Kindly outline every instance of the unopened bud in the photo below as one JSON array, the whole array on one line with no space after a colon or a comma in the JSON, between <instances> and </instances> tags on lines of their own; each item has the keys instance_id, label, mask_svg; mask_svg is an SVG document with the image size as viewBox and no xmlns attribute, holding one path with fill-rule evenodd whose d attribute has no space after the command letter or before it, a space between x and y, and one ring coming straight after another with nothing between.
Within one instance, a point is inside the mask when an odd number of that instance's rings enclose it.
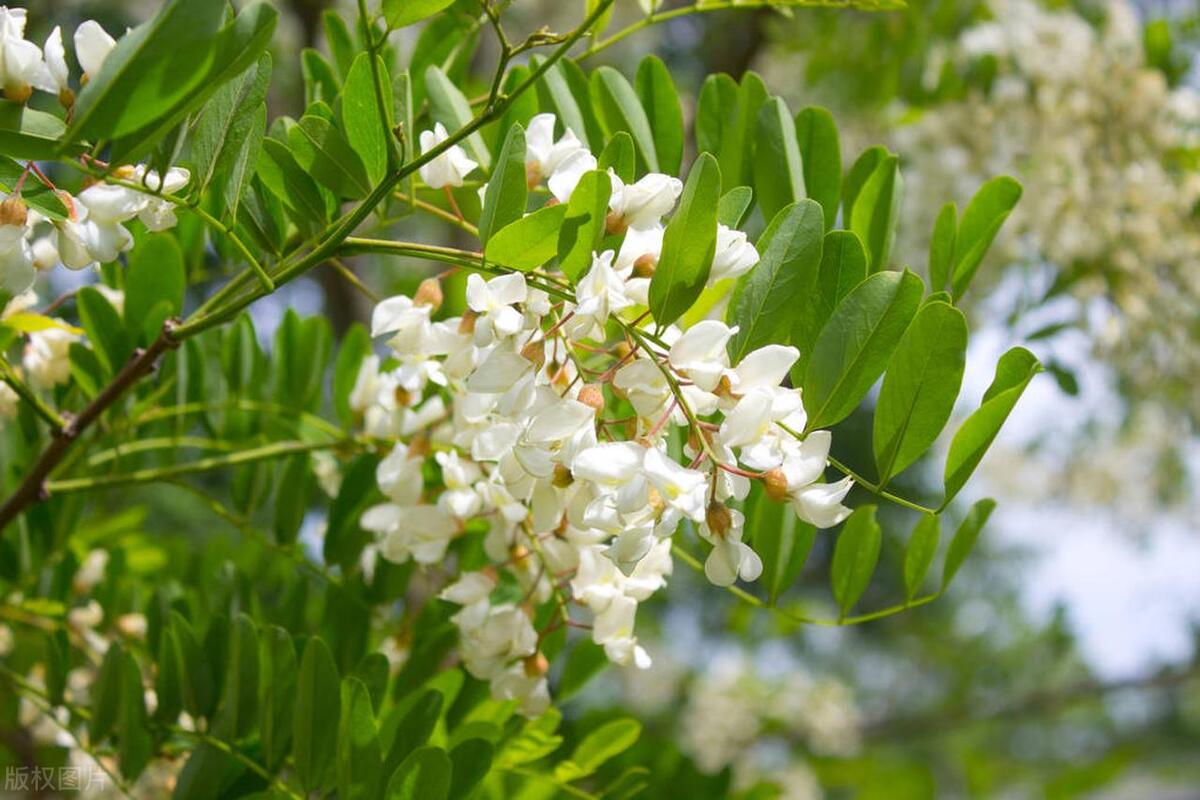
<instances>
[{"instance_id":1,"label":"unopened bud","mask_svg":"<svg viewBox=\"0 0 1200 800\"><path fill-rule=\"evenodd\" d=\"M475 325L478 314L472 310L466 309L462 316L458 328L458 334L473 334L475 329Z\"/></svg>"},{"instance_id":2,"label":"unopened bud","mask_svg":"<svg viewBox=\"0 0 1200 800\"><path fill-rule=\"evenodd\" d=\"M527 188L531 190L541 183L543 177L539 162L526 162L525 168Z\"/></svg>"},{"instance_id":3,"label":"unopened bud","mask_svg":"<svg viewBox=\"0 0 1200 800\"><path fill-rule=\"evenodd\" d=\"M7 83L4 88L4 94L6 98L18 104L24 104L29 100L32 94L32 87L26 83Z\"/></svg>"},{"instance_id":4,"label":"unopened bud","mask_svg":"<svg viewBox=\"0 0 1200 800\"><path fill-rule=\"evenodd\" d=\"M28 210L26 205L19 197L11 196L0 202L0 225L8 225L20 227L26 225L28 218Z\"/></svg>"},{"instance_id":5,"label":"unopened bud","mask_svg":"<svg viewBox=\"0 0 1200 800\"><path fill-rule=\"evenodd\" d=\"M538 651L532 655L525 658L523 662L525 675L530 678L538 677L545 674L549 668L549 662L542 652Z\"/></svg>"},{"instance_id":6,"label":"unopened bud","mask_svg":"<svg viewBox=\"0 0 1200 800\"><path fill-rule=\"evenodd\" d=\"M136 179L137 175L136 169L131 165L123 165L118 167L113 171L113 175L117 178L129 181Z\"/></svg>"},{"instance_id":7,"label":"unopened bud","mask_svg":"<svg viewBox=\"0 0 1200 800\"><path fill-rule=\"evenodd\" d=\"M562 203L558 198L551 196L544 205L544 207L553 207Z\"/></svg>"},{"instance_id":8,"label":"unopened bud","mask_svg":"<svg viewBox=\"0 0 1200 800\"><path fill-rule=\"evenodd\" d=\"M655 258L652 253L647 253L640 256L634 261L633 268L633 276L640 278L644 278L651 277L654 273L657 263Z\"/></svg>"},{"instance_id":9,"label":"unopened bud","mask_svg":"<svg viewBox=\"0 0 1200 800\"><path fill-rule=\"evenodd\" d=\"M614 345L612 349L613 354L620 360L626 357L631 353L632 349L631 345L626 340L621 340Z\"/></svg>"},{"instance_id":10,"label":"unopened bud","mask_svg":"<svg viewBox=\"0 0 1200 800\"><path fill-rule=\"evenodd\" d=\"M605 406L605 401L601 387L595 384L586 384L580 390L577 397L577 401L594 409L597 414L603 411Z\"/></svg>"},{"instance_id":11,"label":"unopened bud","mask_svg":"<svg viewBox=\"0 0 1200 800\"><path fill-rule=\"evenodd\" d=\"M412 440L408 446L406 453L406 458L423 458L429 454L430 450L430 444L428 439L424 437L419 437Z\"/></svg>"},{"instance_id":12,"label":"unopened bud","mask_svg":"<svg viewBox=\"0 0 1200 800\"><path fill-rule=\"evenodd\" d=\"M427 278L420 283L416 292L413 298L414 305L419 306L430 306L435 312L442 304L444 297L439 281L435 278Z\"/></svg>"},{"instance_id":13,"label":"unopened bud","mask_svg":"<svg viewBox=\"0 0 1200 800\"><path fill-rule=\"evenodd\" d=\"M574 482L574 478L569 468L560 463L554 465L552 480L553 487L562 488L567 488Z\"/></svg>"},{"instance_id":14,"label":"unopened bud","mask_svg":"<svg viewBox=\"0 0 1200 800\"><path fill-rule=\"evenodd\" d=\"M789 496L787 477L781 468L777 467L766 471L763 475L763 481L764 489L768 497L773 501L782 503L787 501Z\"/></svg>"},{"instance_id":15,"label":"unopened bud","mask_svg":"<svg viewBox=\"0 0 1200 800\"><path fill-rule=\"evenodd\" d=\"M402 407L407 407L411 404L412 397L411 393L406 389L401 386L396 386L393 391L394 398L397 404Z\"/></svg>"},{"instance_id":16,"label":"unopened bud","mask_svg":"<svg viewBox=\"0 0 1200 800\"><path fill-rule=\"evenodd\" d=\"M514 545L509 552L513 563L518 566L522 565L524 561L528 559L530 552L527 548L522 545Z\"/></svg>"},{"instance_id":17,"label":"unopened bud","mask_svg":"<svg viewBox=\"0 0 1200 800\"><path fill-rule=\"evenodd\" d=\"M69 88L65 87L58 92L58 99L61 106L68 111L72 109L74 105L76 97L74 92Z\"/></svg>"},{"instance_id":18,"label":"unopened bud","mask_svg":"<svg viewBox=\"0 0 1200 800\"><path fill-rule=\"evenodd\" d=\"M624 423L623 434L626 439L632 439L636 438L637 434L638 423L636 418L629 418Z\"/></svg>"},{"instance_id":19,"label":"unopened bud","mask_svg":"<svg viewBox=\"0 0 1200 800\"><path fill-rule=\"evenodd\" d=\"M606 233L610 235L620 235L625 233L628 228L628 224L623 216L614 212L610 212L606 218Z\"/></svg>"},{"instance_id":20,"label":"unopened bud","mask_svg":"<svg viewBox=\"0 0 1200 800\"><path fill-rule=\"evenodd\" d=\"M732 526L732 518L728 508L723 503L714 500L708 506L706 510L706 522L707 526L711 532L718 536L724 537Z\"/></svg>"},{"instance_id":21,"label":"unopened bud","mask_svg":"<svg viewBox=\"0 0 1200 800\"><path fill-rule=\"evenodd\" d=\"M545 342L544 338L528 342L521 350L521 356L535 365L535 368L539 369L545 364Z\"/></svg>"}]
</instances>

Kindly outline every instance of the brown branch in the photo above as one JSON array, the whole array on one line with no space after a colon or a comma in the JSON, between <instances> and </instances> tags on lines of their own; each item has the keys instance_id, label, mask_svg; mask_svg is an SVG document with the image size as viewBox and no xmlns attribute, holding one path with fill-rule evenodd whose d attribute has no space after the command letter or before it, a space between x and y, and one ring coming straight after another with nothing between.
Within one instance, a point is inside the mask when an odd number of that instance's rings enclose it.
<instances>
[{"instance_id":1,"label":"brown branch","mask_svg":"<svg viewBox=\"0 0 1200 800\"><path fill-rule=\"evenodd\" d=\"M66 426L54 433L50 443L27 473L19 486L0 508L0 535L14 519L32 505L47 499L46 480L67 454L74 442L111 406L136 382L153 371L157 361L162 354L177 347L179 343L173 336L178 320L166 320L160 334L148 348L137 350L111 382L75 418L66 418Z\"/></svg>"}]
</instances>

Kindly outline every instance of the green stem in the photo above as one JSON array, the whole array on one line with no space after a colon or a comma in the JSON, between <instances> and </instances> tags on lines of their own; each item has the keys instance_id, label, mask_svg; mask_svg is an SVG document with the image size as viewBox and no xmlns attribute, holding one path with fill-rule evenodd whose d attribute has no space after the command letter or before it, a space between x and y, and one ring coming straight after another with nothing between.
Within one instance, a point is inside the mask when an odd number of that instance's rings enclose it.
<instances>
[{"instance_id":1,"label":"green stem","mask_svg":"<svg viewBox=\"0 0 1200 800\"><path fill-rule=\"evenodd\" d=\"M166 449L187 448L223 451L232 451L237 449L237 445L229 442L198 437L181 436L177 437L158 437L136 440L120 444L115 447L95 453L87 461L88 466L93 467L137 453Z\"/></svg>"},{"instance_id":2,"label":"green stem","mask_svg":"<svg viewBox=\"0 0 1200 800\"><path fill-rule=\"evenodd\" d=\"M143 469L128 473L95 476L48 481L45 488L55 493L67 493L162 481L185 475L203 472L219 468L273 459L295 454L346 446L355 442L351 438L326 442L282 442L220 456L214 456L190 462Z\"/></svg>"},{"instance_id":3,"label":"green stem","mask_svg":"<svg viewBox=\"0 0 1200 800\"><path fill-rule=\"evenodd\" d=\"M0 356L0 380L8 384L19 397L31 406L34 411L45 421L49 424L55 433L64 430L67 424L66 420L52 408L30 387L21 379L14 369L3 356Z\"/></svg>"}]
</instances>

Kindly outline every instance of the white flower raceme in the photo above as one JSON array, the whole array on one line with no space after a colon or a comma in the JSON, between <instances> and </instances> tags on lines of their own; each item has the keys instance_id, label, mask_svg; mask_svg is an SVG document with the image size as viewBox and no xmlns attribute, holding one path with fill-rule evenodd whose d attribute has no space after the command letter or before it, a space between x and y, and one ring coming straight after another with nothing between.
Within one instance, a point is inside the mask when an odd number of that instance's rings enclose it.
<instances>
[{"instance_id":1,"label":"white flower raceme","mask_svg":"<svg viewBox=\"0 0 1200 800\"><path fill-rule=\"evenodd\" d=\"M85 75L92 79L98 74L109 54L116 45L116 41L103 28L99 23L93 20L87 20L75 30L74 39L76 57Z\"/></svg>"},{"instance_id":2,"label":"white flower raceme","mask_svg":"<svg viewBox=\"0 0 1200 800\"><path fill-rule=\"evenodd\" d=\"M460 146L454 145L419 168L420 179L430 188L437 189L462 186L466 176L478 167L478 163L469 158ZM427 153L449 138L445 128L439 121L432 130L422 131L419 138L422 154Z\"/></svg>"}]
</instances>

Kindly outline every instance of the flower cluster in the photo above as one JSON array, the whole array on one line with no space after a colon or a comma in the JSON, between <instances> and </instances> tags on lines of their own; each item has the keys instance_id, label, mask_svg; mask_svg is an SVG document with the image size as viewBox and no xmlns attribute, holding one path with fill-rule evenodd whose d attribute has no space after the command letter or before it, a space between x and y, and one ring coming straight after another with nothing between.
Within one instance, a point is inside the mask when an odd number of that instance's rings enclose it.
<instances>
[{"instance_id":1,"label":"flower cluster","mask_svg":"<svg viewBox=\"0 0 1200 800\"><path fill-rule=\"evenodd\" d=\"M937 197L967 198L991 174L1019 175L1026 190L997 244L1011 262L1054 265L1092 312L1086 322L1103 356L1113 357L1134 397L1174 397L1194 415L1200 412L1192 386L1200 366L1188 324L1200 311L1200 235L1193 213L1200 198L1200 175L1188 162L1200 132L1200 97L1191 85L1169 86L1162 73L1147 64L1135 6L1126 0L1107 2L1104 25L1096 27L1068 8L1049 10L1030 0L991 0L992 20L967 29L956 42L932 55L925 74L932 87L947 62L966 65L985 58L996 62L996 76L989 89L915 113L899 108L893 146L906 154L907 218L901 225L901 250L911 261L924 251L938 206L922 200Z\"/></svg>"},{"instance_id":2,"label":"flower cluster","mask_svg":"<svg viewBox=\"0 0 1200 800\"><path fill-rule=\"evenodd\" d=\"M112 261L133 246L133 238L124 224L137 217L151 231L167 230L175 224L174 204L158 195L178 192L191 180L187 169L171 168L162 176L142 165L118 167L112 174L116 181L91 183L75 196L57 189L31 162L11 195L0 204L0 289L18 295L33 284L37 271L50 269L59 263L74 270ZM6 98L24 104L34 88L56 94L67 109L73 107L74 95L69 86L69 71L60 27L55 27L42 48L24 39L26 11L0 6L0 83ZM74 32L75 53L85 77L97 75L116 42L94 21L86 21ZM67 214L54 220L28 207L21 197L21 189L31 173L54 191Z\"/></svg>"},{"instance_id":3,"label":"flower cluster","mask_svg":"<svg viewBox=\"0 0 1200 800\"><path fill-rule=\"evenodd\" d=\"M726 345L737 329L714 319L656 330L647 321L647 291L663 242L663 217L672 211L683 185L676 177L652 173L628 185L613 174L608 230L621 244L593 256L590 269L572 286L560 274L535 270L526 274L487 266L497 277L467 276L465 314L435 321L443 297L438 279L427 279L413 296L384 299L373 312L372 334L387 338L388 356L366 358L350 398L368 436L398 442L378 466L377 483L388 501L365 511L361 525L378 535L378 554L391 561L442 565L453 540L478 530L490 567L461 574L440 596L463 607L455 616L465 667L503 699L520 699L524 713L537 715L549 702L541 642L551 628L585 626L613 663L646 667L651 661L634 634L637 606L663 587L672 570L671 535L685 522L712 546L704 571L719 586L758 578L763 564L743 537L743 514L737 507L756 479L773 499L791 503L799 517L820 527L834 526L850 512L841 504L851 481L823 482L831 438L827 432L808 432L800 392L781 385L799 354L792 346L768 345L731 364ZM532 184L563 200L596 161L569 130L555 141L553 115L539 115L530 124L526 170ZM743 233L721 227L710 283L753 269L759 257ZM474 163L455 145L428 162L421 175L430 185L460 185ZM554 609L554 619L540 631L534 626L534 604ZM572 603L590 611L588 623L571 617ZM436 130L421 138L427 148L443 136Z\"/></svg>"}]
</instances>

